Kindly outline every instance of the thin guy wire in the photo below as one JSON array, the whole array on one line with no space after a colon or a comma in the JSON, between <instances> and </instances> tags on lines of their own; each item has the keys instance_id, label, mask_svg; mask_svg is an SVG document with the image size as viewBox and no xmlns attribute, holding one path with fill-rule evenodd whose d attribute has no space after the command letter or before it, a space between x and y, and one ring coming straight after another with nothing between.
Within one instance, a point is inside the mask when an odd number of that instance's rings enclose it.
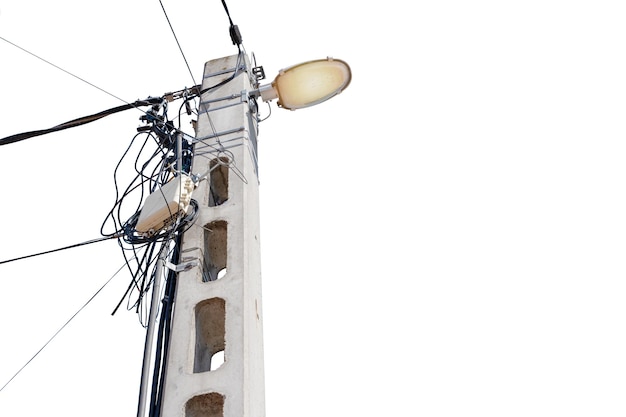
<instances>
[{"instance_id":1,"label":"thin guy wire","mask_svg":"<svg viewBox=\"0 0 626 417\"><path fill-rule=\"evenodd\" d=\"M159 0L161 6L167 21L181 53L192 79L194 85L197 85L191 69L174 30L164 6L161 0ZM203 105L201 95L199 98L200 102L200 106L204 108L206 114L212 131L214 135L214 138L219 146L220 147L216 149L218 153L224 149L219 136L216 131L216 129L208 111L206 104ZM225 1L221 0L231 25L232 27L233 23L231 18ZM241 60L242 55L240 50L235 70L235 75L237 74ZM235 172L246 184L248 182L237 172ZM209 145L203 141L202 142L209 146L214 147ZM200 112L197 117L200 118Z\"/></svg>"},{"instance_id":2,"label":"thin guy wire","mask_svg":"<svg viewBox=\"0 0 626 417\"><path fill-rule=\"evenodd\" d=\"M40 60L56 68L77 79L103 92L108 95L117 99L127 104L131 104L130 103L115 95L76 75L35 54L8 40L0 36L0 39L23 51Z\"/></svg>"},{"instance_id":3,"label":"thin guy wire","mask_svg":"<svg viewBox=\"0 0 626 417\"><path fill-rule=\"evenodd\" d=\"M196 82L191 69L183 51L169 18L163 4L161 0L159 0L161 6L166 18L179 49L184 60L188 70L190 74L194 85L196 85Z\"/></svg>"},{"instance_id":4,"label":"thin guy wire","mask_svg":"<svg viewBox=\"0 0 626 417\"><path fill-rule=\"evenodd\" d=\"M28 364L32 362L55 337L87 306L104 288L124 267L127 264L124 264L114 273L78 311L60 328L56 331L52 337L29 359L0 389L0 392L9 385L14 378L23 371Z\"/></svg>"}]
</instances>

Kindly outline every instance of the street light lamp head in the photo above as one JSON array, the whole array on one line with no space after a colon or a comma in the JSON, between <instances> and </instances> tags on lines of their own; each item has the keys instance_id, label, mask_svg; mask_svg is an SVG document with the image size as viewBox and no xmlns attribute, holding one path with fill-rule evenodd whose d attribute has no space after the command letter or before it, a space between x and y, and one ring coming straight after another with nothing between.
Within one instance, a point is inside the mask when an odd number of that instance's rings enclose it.
<instances>
[{"instance_id":1,"label":"street light lamp head","mask_svg":"<svg viewBox=\"0 0 626 417\"><path fill-rule=\"evenodd\" d=\"M293 110L312 106L327 100L343 91L349 84L351 80L351 69L345 61L329 58L311 61L289 67L279 71L279 74L272 83L262 86L257 90L256 95L260 95L263 101L268 101L278 98L278 105L283 108Z\"/></svg>"}]
</instances>

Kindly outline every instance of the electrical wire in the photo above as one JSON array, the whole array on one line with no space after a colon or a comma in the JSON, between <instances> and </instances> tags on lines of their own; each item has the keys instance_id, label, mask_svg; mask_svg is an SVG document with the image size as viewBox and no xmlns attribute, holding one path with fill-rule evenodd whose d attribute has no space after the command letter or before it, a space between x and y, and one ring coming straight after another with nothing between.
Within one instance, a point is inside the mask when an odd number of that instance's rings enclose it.
<instances>
[{"instance_id":1,"label":"electrical wire","mask_svg":"<svg viewBox=\"0 0 626 417\"><path fill-rule=\"evenodd\" d=\"M234 26L234 24L232 20L226 3L225 0L222 0L222 4L224 8L228 18L231 26Z\"/></svg>"},{"instance_id":2,"label":"electrical wire","mask_svg":"<svg viewBox=\"0 0 626 417\"><path fill-rule=\"evenodd\" d=\"M165 369L168 357L174 303L177 284L177 273L168 269L166 280L166 287L164 295L162 299L163 304L157 331L157 337L153 370L151 396L149 414L150 417L156 417L160 415L161 405L165 380ZM182 242L182 235L178 235L175 240L174 249L171 255L171 262L178 263L180 256L180 249Z\"/></svg>"},{"instance_id":3,"label":"electrical wire","mask_svg":"<svg viewBox=\"0 0 626 417\"><path fill-rule=\"evenodd\" d=\"M0 392L6 388L36 357L40 354L65 327L89 304L110 282L124 267L124 264L88 299L86 303L75 312L53 335L21 368L0 388Z\"/></svg>"},{"instance_id":4,"label":"electrical wire","mask_svg":"<svg viewBox=\"0 0 626 417\"><path fill-rule=\"evenodd\" d=\"M123 102L129 104L128 102L113 94L82 78L39 56L12 42L3 37L0 36L0 40L2 40L19 49L44 62L56 68L77 79L91 86L92 87L97 89L114 98Z\"/></svg>"},{"instance_id":5,"label":"electrical wire","mask_svg":"<svg viewBox=\"0 0 626 417\"><path fill-rule=\"evenodd\" d=\"M33 257L51 253L82 246L103 241L119 237L114 234L112 235L103 237L71 245L56 249L46 251L38 253L2 261L0 261L0 264L3 264L11 262L25 259Z\"/></svg>"},{"instance_id":6,"label":"electrical wire","mask_svg":"<svg viewBox=\"0 0 626 417\"><path fill-rule=\"evenodd\" d=\"M196 84L193 74L185 55L182 49L180 42L179 42L177 37L170 20L163 4L161 0L159 0L162 9L166 19L180 51L189 72L193 81L194 85Z\"/></svg>"},{"instance_id":7,"label":"electrical wire","mask_svg":"<svg viewBox=\"0 0 626 417\"><path fill-rule=\"evenodd\" d=\"M230 25L229 29L229 33L232 41L234 45L236 45L241 52L242 37L240 32L238 26L234 24L229 12L227 5L225 0L222 0L222 4L229 20Z\"/></svg>"},{"instance_id":8,"label":"electrical wire","mask_svg":"<svg viewBox=\"0 0 626 417\"><path fill-rule=\"evenodd\" d=\"M164 184L178 177L181 173L190 174L193 151L190 141L181 137L181 132L168 117L168 100L163 100L153 105L141 119L148 125L140 128L117 163L113 174L115 187L115 202L102 224L100 233L104 236L116 236L131 275L131 282L111 314L115 314L125 300L127 310L133 310L138 314L140 323L145 327L148 307L145 296L150 292L155 280L155 265L162 247L183 233L195 219L198 211L196 202L192 201L185 215L175 212L169 212L170 222L157 230L139 233L136 229L142 206L147 196L159 193L166 198L161 188ZM180 96L184 98L183 105L178 110L179 127L183 107L196 97L198 88L191 91L183 91ZM130 173L125 189L120 187L122 173ZM183 142L181 159L178 156L178 138ZM189 110L186 114L190 116L195 113ZM177 165L182 158L182 166Z\"/></svg>"},{"instance_id":9,"label":"electrical wire","mask_svg":"<svg viewBox=\"0 0 626 417\"><path fill-rule=\"evenodd\" d=\"M115 187L115 203L105 218L101 227L102 238L93 242L116 238L126 262L85 305L60 329L51 338L0 390L4 389L47 345L125 266L131 272L131 279L127 289L112 313L113 315L126 299L128 310L135 309L142 325L146 326L146 314L148 310L147 295L155 289L155 280L162 279L155 266L162 249L169 247L167 258L177 264L183 235L194 223L199 212L197 203L193 199L186 213L170 213L171 222L153 233L140 233L135 229L145 197L159 191L165 183L183 173L190 174L191 165L194 155L194 139L181 130L182 110L184 106L187 116L199 117L202 112L208 117L216 145L200 141L217 154L228 152L221 143L208 111L207 105L202 103L202 94L227 84L243 72L242 63L245 52L238 27L233 23L225 1L222 2L230 23L229 33L239 52L236 67L231 76L205 89L196 84L191 69L162 2L159 1L195 86L177 93L170 93L158 98L151 98L131 103L118 107L70 121L51 128L14 135L0 140L0 145L7 144L89 123L114 113L135 107L152 106L140 117L147 125L140 128L118 162L113 174ZM162 312L158 330L157 355L153 370L153 381L150 417L159 416L162 397L176 286L176 272L169 270L166 276L167 285L162 300ZM168 117L167 103L174 95L184 101L178 110L177 127ZM30 52L0 37L3 40L45 62L114 97L119 98ZM120 187L122 174L131 173L127 186ZM183 140L182 156L176 141ZM235 169L232 158L228 164L229 169ZM199 106L205 108L201 113ZM78 244L63 249L82 245ZM178 163L182 158L182 166ZM123 166L130 169L124 171Z\"/></svg>"},{"instance_id":10,"label":"electrical wire","mask_svg":"<svg viewBox=\"0 0 626 417\"><path fill-rule=\"evenodd\" d=\"M13 135L0 139L0 146L5 145L34 137L75 127L86 124L116 113L134 108L145 113L141 119L145 121L151 117L150 111L144 112L140 107L160 105L165 102L185 97L187 99L200 94L200 86L196 85L190 89L186 88L178 91L164 94L162 97L152 97L142 100L138 100L132 103L128 103L124 105L111 108L88 116L84 116L61 124L48 129L25 132Z\"/></svg>"},{"instance_id":11,"label":"electrical wire","mask_svg":"<svg viewBox=\"0 0 626 417\"><path fill-rule=\"evenodd\" d=\"M108 109L101 112L69 121L58 125L48 129L39 130L21 133L13 135L0 139L0 146L5 145L38 136L71 128L86 124L116 113L130 109L152 105L161 101L161 98L151 98L144 100L140 100L120 106Z\"/></svg>"}]
</instances>

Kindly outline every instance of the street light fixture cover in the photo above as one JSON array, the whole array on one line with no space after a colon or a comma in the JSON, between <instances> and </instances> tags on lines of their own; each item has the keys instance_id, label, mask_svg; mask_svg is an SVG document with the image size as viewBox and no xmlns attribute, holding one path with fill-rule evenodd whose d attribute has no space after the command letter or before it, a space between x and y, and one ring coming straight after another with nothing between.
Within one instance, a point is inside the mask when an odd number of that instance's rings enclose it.
<instances>
[{"instance_id":1,"label":"street light fixture cover","mask_svg":"<svg viewBox=\"0 0 626 417\"><path fill-rule=\"evenodd\" d=\"M294 110L315 105L327 100L343 91L349 84L351 80L351 70L347 63L341 60L330 58L310 61L289 67L280 71L270 86L264 86L259 89L264 102L278 97L278 105L283 108Z\"/></svg>"}]
</instances>

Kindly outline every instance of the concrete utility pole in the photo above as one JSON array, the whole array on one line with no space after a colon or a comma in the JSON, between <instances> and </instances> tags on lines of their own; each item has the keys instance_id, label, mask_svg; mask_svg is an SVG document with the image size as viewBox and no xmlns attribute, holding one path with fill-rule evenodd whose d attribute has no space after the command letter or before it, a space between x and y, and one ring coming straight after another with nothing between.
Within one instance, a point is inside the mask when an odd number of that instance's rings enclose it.
<instances>
[{"instance_id":1,"label":"concrete utility pole","mask_svg":"<svg viewBox=\"0 0 626 417\"><path fill-rule=\"evenodd\" d=\"M260 257L258 178L257 171L256 117L245 93L253 88L254 77L245 53L209 61L205 65L202 89L208 91L201 96L194 146L193 172L197 174L208 173L208 180L200 182L193 195L199 206L199 214L194 226L184 233L180 262L199 260L199 266L179 272L168 358L165 376L161 417L265 417L265 407ZM214 354L224 351L223 363L216 369Z\"/></svg>"}]
</instances>

